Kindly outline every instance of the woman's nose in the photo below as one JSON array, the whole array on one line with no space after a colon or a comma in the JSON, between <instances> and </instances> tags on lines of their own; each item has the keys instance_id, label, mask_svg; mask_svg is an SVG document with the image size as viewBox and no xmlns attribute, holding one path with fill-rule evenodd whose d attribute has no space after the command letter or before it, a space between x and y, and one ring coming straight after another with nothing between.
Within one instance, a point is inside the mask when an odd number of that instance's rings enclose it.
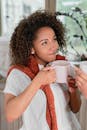
<instances>
[{"instance_id":1,"label":"woman's nose","mask_svg":"<svg viewBox=\"0 0 87 130\"><path fill-rule=\"evenodd\" d=\"M53 42L51 42L50 45L50 49L53 50L58 49L58 44Z\"/></svg>"}]
</instances>

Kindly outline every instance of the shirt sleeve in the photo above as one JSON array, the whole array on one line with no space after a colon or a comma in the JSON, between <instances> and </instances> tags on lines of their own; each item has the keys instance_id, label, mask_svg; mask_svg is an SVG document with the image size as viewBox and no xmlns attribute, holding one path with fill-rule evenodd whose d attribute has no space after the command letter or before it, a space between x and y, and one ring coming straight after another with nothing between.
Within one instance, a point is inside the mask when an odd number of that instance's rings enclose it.
<instances>
[{"instance_id":1,"label":"shirt sleeve","mask_svg":"<svg viewBox=\"0 0 87 130\"><path fill-rule=\"evenodd\" d=\"M7 78L5 88L3 92L6 93L12 94L12 95L16 96L23 92L24 90L24 89L28 88L26 87L29 86L30 82L31 84L31 80L30 77L29 77L23 72L17 69L14 69L14 71L13 69Z\"/></svg>"}]
</instances>

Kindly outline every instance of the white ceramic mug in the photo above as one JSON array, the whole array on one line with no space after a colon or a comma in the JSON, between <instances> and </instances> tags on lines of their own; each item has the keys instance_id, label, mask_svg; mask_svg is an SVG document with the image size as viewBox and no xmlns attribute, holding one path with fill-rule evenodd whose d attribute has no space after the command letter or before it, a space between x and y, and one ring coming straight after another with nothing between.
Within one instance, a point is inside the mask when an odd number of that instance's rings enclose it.
<instances>
[{"instance_id":1,"label":"white ceramic mug","mask_svg":"<svg viewBox=\"0 0 87 130\"><path fill-rule=\"evenodd\" d=\"M67 78L70 71L70 65L68 61L62 60L57 60L55 61L50 63L51 66L54 67L54 68L56 72L56 82L59 83L67 83Z\"/></svg>"},{"instance_id":2,"label":"white ceramic mug","mask_svg":"<svg viewBox=\"0 0 87 130\"><path fill-rule=\"evenodd\" d=\"M87 61L82 61L80 64L80 69L87 74Z\"/></svg>"}]
</instances>

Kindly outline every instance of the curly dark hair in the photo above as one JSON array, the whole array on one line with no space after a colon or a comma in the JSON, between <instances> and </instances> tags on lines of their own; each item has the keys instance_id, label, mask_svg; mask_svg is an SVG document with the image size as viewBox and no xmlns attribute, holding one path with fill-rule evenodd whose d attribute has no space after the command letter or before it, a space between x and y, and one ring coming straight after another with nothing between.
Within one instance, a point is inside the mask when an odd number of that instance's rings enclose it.
<instances>
[{"instance_id":1,"label":"curly dark hair","mask_svg":"<svg viewBox=\"0 0 87 130\"><path fill-rule=\"evenodd\" d=\"M39 10L41 11L37 11L29 16L30 17L25 18L22 20L20 22L16 28L15 29L12 35L10 42L10 52L11 64L20 64L26 66L27 66L29 57L31 53L31 49L33 46L33 44L32 44L35 37L35 34L36 32L39 28L47 26L52 28L54 31L56 35L59 46L61 47L65 46L65 37L64 39L65 30L61 22L57 19L55 14L53 13L51 13L47 11L43 11Z\"/></svg>"}]
</instances>

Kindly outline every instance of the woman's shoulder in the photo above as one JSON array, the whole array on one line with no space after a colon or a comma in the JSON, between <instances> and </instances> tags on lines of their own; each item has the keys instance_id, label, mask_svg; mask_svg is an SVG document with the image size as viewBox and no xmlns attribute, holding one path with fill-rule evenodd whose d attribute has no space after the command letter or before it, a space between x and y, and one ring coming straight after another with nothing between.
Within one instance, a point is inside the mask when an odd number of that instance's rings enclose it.
<instances>
[{"instance_id":1,"label":"woman's shoulder","mask_svg":"<svg viewBox=\"0 0 87 130\"><path fill-rule=\"evenodd\" d=\"M7 77L5 86L4 93L10 93L16 96L18 95L23 91L25 91L23 90L27 88L26 87L30 84L28 83L32 83L31 82L30 76L29 78L25 73L20 70L16 69L13 69L9 74Z\"/></svg>"},{"instance_id":2,"label":"woman's shoulder","mask_svg":"<svg viewBox=\"0 0 87 130\"><path fill-rule=\"evenodd\" d=\"M16 80L14 81L19 80L20 81L21 80L25 80L23 79L27 80L31 80L29 76L20 70L15 68L9 73L8 77L7 75L7 80Z\"/></svg>"},{"instance_id":3,"label":"woman's shoulder","mask_svg":"<svg viewBox=\"0 0 87 130\"><path fill-rule=\"evenodd\" d=\"M12 76L27 76L25 73L20 70L16 68L14 68L9 74L7 77Z\"/></svg>"}]
</instances>

